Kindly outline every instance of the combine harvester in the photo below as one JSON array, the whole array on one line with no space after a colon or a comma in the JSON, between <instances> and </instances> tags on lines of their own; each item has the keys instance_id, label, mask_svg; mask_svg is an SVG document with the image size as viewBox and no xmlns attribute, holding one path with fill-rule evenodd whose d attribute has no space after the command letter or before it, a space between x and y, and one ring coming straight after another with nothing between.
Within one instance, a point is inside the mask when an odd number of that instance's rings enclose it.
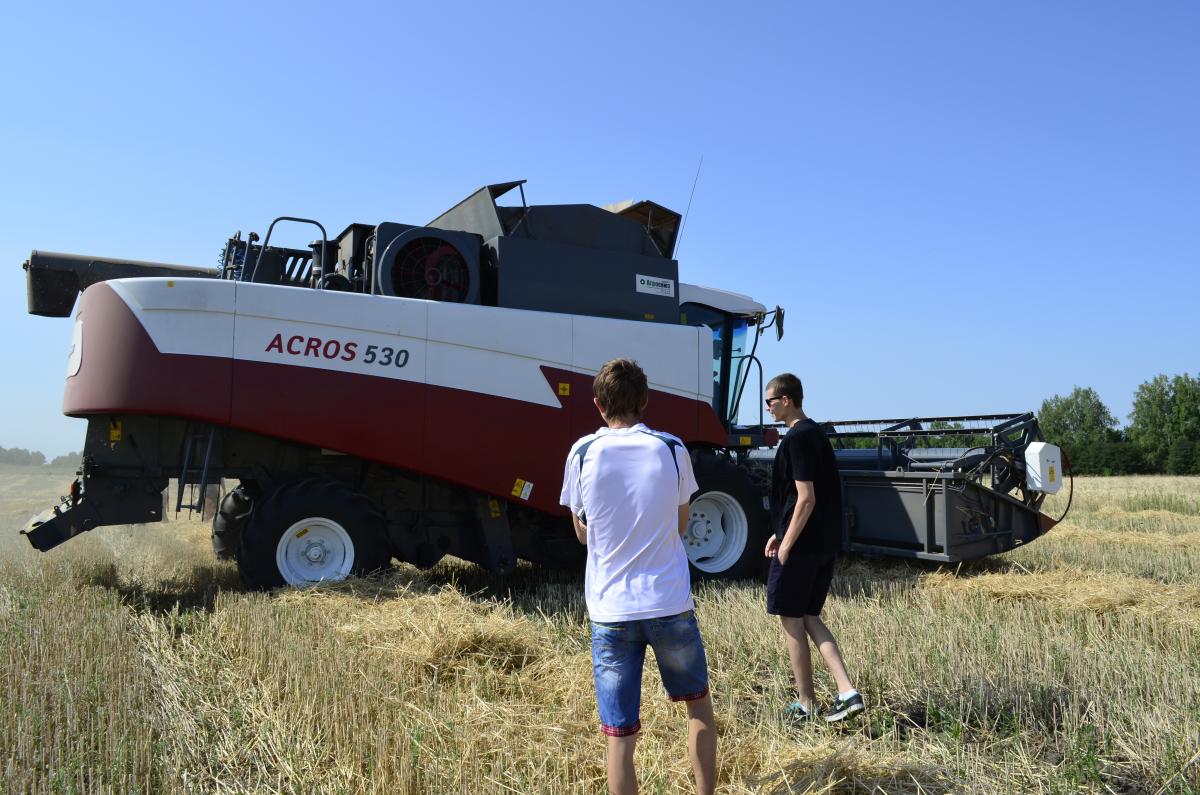
<instances>
[{"instance_id":1,"label":"combine harvester","mask_svg":"<svg viewBox=\"0 0 1200 795\"><path fill-rule=\"evenodd\" d=\"M220 268L209 269L33 251L25 265L31 314L68 317L79 293L62 411L88 420L82 465L67 497L21 530L35 548L46 551L93 527L162 521L168 481L178 481L176 509L202 510L207 487L228 478L240 483L223 497L213 525L214 550L233 558L251 586L303 585L371 572L396 559L429 568L449 553L504 574L523 559L550 566L578 565L583 553L558 498L565 455L573 441L600 423L591 400L591 380L603 362L617 356L638 359L651 381L646 423L679 436L690 449L700 487L684 543L695 571L711 577L739 577L759 572L767 528L766 493L777 428L737 422L737 408L753 372L761 394L762 368L753 351L765 329L782 338L784 313L739 294L681 283L673 254L681 216L656 204L528 206L521 181L484 187L424 226L352 224L332 241L316 221L287 217L272 221L264 239L236 234L224 247ZM1032 541L1054 524L1038 508L1062 480L1057 448L1043 442L1033 414L829 424L844 476L846 550L940 561L971 560ZM321 235L307 250L270 245L280 222L309 224ZM497 198L519 188L520 206L500 206Z\"/></svg>"}]
</instances>

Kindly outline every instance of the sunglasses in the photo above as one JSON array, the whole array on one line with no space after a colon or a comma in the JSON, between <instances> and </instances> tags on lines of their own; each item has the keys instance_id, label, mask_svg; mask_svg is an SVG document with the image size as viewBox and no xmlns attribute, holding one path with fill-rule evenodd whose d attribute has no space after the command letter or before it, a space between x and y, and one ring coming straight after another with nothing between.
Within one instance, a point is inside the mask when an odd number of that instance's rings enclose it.
<instances>
[{"instance_id":1,"label":"sunglasses","mask_svg":"<svg viewBox=\"0 0 1200 795\"><path fill-rule=\"evenodd\" d=\"M775 402L781 399L786 396L776 396L774 397L769 397L765 398L765 404L767 408L771 408Z\"/></svg>"}]
</instances>

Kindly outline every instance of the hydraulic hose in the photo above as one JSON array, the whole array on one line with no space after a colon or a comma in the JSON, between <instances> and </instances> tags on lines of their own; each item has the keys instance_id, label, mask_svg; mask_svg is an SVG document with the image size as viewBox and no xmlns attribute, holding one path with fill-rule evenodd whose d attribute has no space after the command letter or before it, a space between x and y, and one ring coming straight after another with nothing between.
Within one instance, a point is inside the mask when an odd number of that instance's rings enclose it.
<instances>
[{"instance_id":1,"label":"hydraulic hose","mask_svg":"<svg viewBox=\"0 0 1200 795\"><path fill-rule=\"evenodd\" d=\"M1061 523L1069 513L1073 499L1073 468L1070 462L1069 457L1065 449L1061 449L1062 457L1067 469L1069 480L1069 492L1067 505L1061 517L1054 524Z\"/></svg>"}]
</instances>

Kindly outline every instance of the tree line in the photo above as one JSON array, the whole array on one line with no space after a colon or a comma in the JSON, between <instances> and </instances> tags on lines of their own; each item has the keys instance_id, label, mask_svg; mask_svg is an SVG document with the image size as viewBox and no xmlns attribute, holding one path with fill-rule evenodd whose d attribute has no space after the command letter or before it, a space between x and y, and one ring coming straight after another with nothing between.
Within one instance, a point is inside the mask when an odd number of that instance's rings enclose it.
<instances>
[{"instance_id":1,"label":"tree line","mask_svg":"<svg viewBox=\"0 0 1200 795\"><path fill-rule=\"evenodd\" d=\"M42 452L29 450L22 448L8 448L0 447L0 464L5 464L23 466L41 466L47 464L47 458ZM82 458L81 453L76 452L58 456L49 461L49 465L56 467L79 466Z\"/></svg>"},{"instance_id":2,"label":"tree line","mask_svg":"<svg viewBox=\"0 0 1200 795\"><path fill-rule=\"evenodd\" d=\"M1200 376L1194 378L1185 373L1171 377L1161 374L1141 384L1135 394L1128 426L1119 429L1116 419L1091 387L1077 387L1067 396L1056 395L1044 401L1038 414L1039 422L1046 439L1065 449L1075 474L1200 474Z\"/></svg>"}]
</instances>

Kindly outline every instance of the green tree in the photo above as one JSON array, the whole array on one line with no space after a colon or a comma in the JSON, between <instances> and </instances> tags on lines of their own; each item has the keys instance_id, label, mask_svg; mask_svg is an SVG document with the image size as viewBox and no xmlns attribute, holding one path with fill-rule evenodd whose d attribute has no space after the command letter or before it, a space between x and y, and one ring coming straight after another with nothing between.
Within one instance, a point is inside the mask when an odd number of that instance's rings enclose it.
<instances>
[{"instance_id":1,"label":"green tree","mask_svg":"<svg viewBox=\"0 0 1200 795\"><path fill-rule=\"evenodd\" d=\"M1038 415L1039 424L1047 440L1062 447L1073 455L1092 445L1112 441L1118 438L1115 428L1117 421L1093 388L1076 386L1070 394L1064 397L1056 395L1043 402Z\"/></svg>"},{"instance_id":2,"label":"green tree","mask_svg":"<svg viewBox=\"0 0 1200 795\"><path fill-rule=\"evenodd\" d=\"M1155 472L1163 472L1168 468L1173 446L1180 442L1189 440L1193 445L1200 440L1200 377L1194 379L1186 373L1169 378L1163 373L1138 386L1130 416L1129 437L1143 452L1148 467Z\"/></svg>"},{"instance_id":3,"label":"green tree","mask_svg":"<svg viewBox=\"0 0 1200 795\"><path fill-rule=\"evenodd\" d=\"M38 465L44 464L46 459L43 453L36 451L30 451L23 448L6 448L0 447L0 463L14 464L23 466Z\"/></svg>"},{"instance_id":4,"label":"green tree","mask_svg":"<svg viewBox=\"0 0 1200 795\"><path fill-rule=\"evenodd\" d=\"M1185 373L1172 378L1172 427L1173 441L1188 441L1194 445L1200 443L1200 375L1194 378Z\"/></svg>"},{"instance_id":5,"label":"green tree","mask_svg":"<svg viewBox=\"0 0 1200 795\"><path fill-rule=\"evenodd\" d=\"M1175 475L1181 475L1196 474L1197 453L1197 446L1189 439L1181 439L1176 441L1171 445L1167 461L1167 473Z\"/></svg>"},{"instance_id":6,"label":"green tree","mask_svg":"<svg viewBox=\"0 0 1200 795\"><path fill-rule=\"evenodd\" d=\"M50 467L69 468L79 467L82 461L82 452L73 452L56 457L49 462Z\"/></svg>"},{"instance_id":7,"label":"green tree","mask_svg":"<svg viewBox=\"0 0 1200 795\"><path fill-rule=\"evenodd\" d=\"M1140 448L1129 442L1116 437L1110 440L1090 442L1079 449L1070 457L1071 471L1076 474L1123 475L1144 473L1147 469ZM1114 437L1121 436L1114 432Z\"/></svg>"}]
</instances>

